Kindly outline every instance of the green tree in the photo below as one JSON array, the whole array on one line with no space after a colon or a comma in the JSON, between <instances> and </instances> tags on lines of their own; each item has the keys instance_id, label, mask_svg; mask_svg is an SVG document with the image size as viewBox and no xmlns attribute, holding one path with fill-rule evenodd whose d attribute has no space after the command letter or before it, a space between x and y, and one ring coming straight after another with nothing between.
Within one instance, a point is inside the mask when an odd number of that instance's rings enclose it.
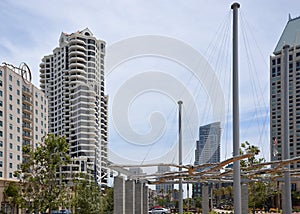
<instances>
[{"instance_id":1,"label":"green tree","mask_svg":"<svg viewBox=\"0 0 300 214\"><path fill-rule=\"evenodd\" d=\"M85 214L94 214L98 213L102 214L107 213L112 213L113 209L113 192L112 188L104 190L102 193L100 187L97 185L95 181L92 181L84 177L81 178L76 181L75 182L75 196L73 200L74 208L75 206L76 213Z\"/></svg>"},{"instance_id":2,"label":"green tree","mask_svg":"<svg viewBox=\"0 0 300 214\"><path fill-rule=\"evenodd\" d=\"M103 193L102 198L104 209L103 209L105 214L113 214L114 206L114 192L113 188L109 187L105 189Z\"/></svg>"},{"instance_id":3,"label":"green tree","mask_svg":"<svg viewBox=\"0 0 300 214\"><path fill-rule=\"evenodd\" d=\"M57 171L60 167L65 166L71 162L71 159L68 153L69 146L64 137L56 136L49 134L44 138L44 142L40 144L34 149L28 145L23 147L23 152L25 160L21 165L21 170L15 173L20 176L22 183L21 205L31 213L34 212L43 212L50 211L66 204L66 199L70 198L68 194L70 194L70 188L64 181L66 179L62 176L58 176Z\"/></svg>"},{"instance_id":4,"label":"green tree","mask_svg":"<svg viewBox=\"0 0 300 214\"><path fill-rule=\"evenodd\" d=\"M252 177L248 184L248 189L249 195L248 193L249 207L250 207L254 209L257 208L263 208L268 200L275 195L277 191L276 186L276 182L272 181L272 179L267 175L262 175L258 173ZM260 151L258 147L250 144L250 143L246 141L246 142L242 143L241 146L240 153L243 154L251 153L255 155L244 160L240 161L242 167L247 170L248 169L254 171L262 168L262 166L260 167L253 167L254 164L257 164L265 162L265 158L258 158L255 156L258 155Z\"/></svg>"},{"instance_id":5,"label":"green tree","mask_svg":"<svg viewBox=\"0 0 300 214\"><path fill-rule=\"evenodd\" d=\"M6 188L5 186L4 193L4 200L9 206L12 213L14 213L14 210L19 208L18 207L18 206L21 202L21 194L20 196L21 191L21 187L18 183L14 182L11 182Z\"/></svg>"}]
</instances>

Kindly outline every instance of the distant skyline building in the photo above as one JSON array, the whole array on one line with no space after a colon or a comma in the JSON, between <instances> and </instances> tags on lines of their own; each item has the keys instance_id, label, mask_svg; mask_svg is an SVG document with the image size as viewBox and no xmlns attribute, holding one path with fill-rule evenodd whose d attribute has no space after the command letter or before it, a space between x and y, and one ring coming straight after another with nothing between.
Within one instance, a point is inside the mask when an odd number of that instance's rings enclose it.
<instances>
[{"instance_id":1,"label":"distant skyline building","mask_svg":"<svg viewBox=\"0 0 300 214\"><path fill-rule=\"evenodd\" d=\"M156 184L156 191L157 195L164 196L170 193L171 195L174 191L174 184L173 184L159 183L161 184ZM157 171L158 174L162 174L164 173L171 172L171 168L168 166L158 166Z\"/></svg>"},{"instance_id":2,"label":"distant skyline building","mask_svg":"<svg viewBox=\"0 0 300 214\"><path fill-rule=\"evenodd\" d=\"M138 167L132 167L134 168L129 168L128 172L129 171L132 175L144 175L147 173L144 173L142 168Z\"/></svg>"},{"instance_id":3,"label":"distant skyline building","mask_svg":"<svg viewBox=\"0 0 300 214\"><path fill-rule=\"evenodd\" d=\"M194 165L200 165L206 163L215 163L220 162L220 153L221 131L221 123L219 122L215 122L202 126L200 126L199 131L199 139L196 143L195 156L195 160ZM193 197L201 197L201 185L200 183L197 183L193 184Z\"/></svg>"},{"instance_id":4,"label":"distant skyline building","mask_svg":"<svg viewBox=\"0 0 300 214\"><path fill-rule=\"evenodd\" d=\"M33 148L36 148L47 132L48 126L48 102L44 93L39 89L24 78L20 69L12 65L2 63L5 65L0 66L0 201L2 201L3 195L2 194L5 186L5 182L14 181L19 181L19 177L14 177L14 172L19 170L23 159L22 148L25 145L29 145Z\"/></svg>"},{"instance_id":5,"label":"distant skyline building","mask_svg":"<svg viewBox=\"0 0 300 214\"><path fill-rule=\"evenodd\" d=\"M221 130L221 124L220 122L217 122L209 124L202 126L200 126L199 131L199 139L196 143L195 157L195 161L194 164L197 165L205 163L213 163L220 162L220 152Z\"/></svg>"},{"instance_id":6,"label":"distant skyline building","mask_svg":"<svg viewBox=\"0 0 300 214\"><path fill-rule=\"evenodd\" d=\"M49 101L49 132L56 135L65 136L70 146L70 154L72 158L78 159L78 164L83 164L82 161L87 167L87 171L91 176L95 176L99 185L107 185L107 159L108 155L107 150L108 137L107 108L108 97L104 93L104 68L105 42L96 38L88 28L70 34L62 33L59 39L59 46L55 48L51 54L43 57L40 67L40 84L41 88L45 93Z\"/></svg>"},{"instance_id":7,"label":"distant skyline building","mask_svg":"<svg viewBox=\"0 0 300 214\"><path fill-rule=\"evenodd\" d=\"M290 158L296 157L300 155L300 34L299 36L300 28L300 17L292 19L289 15L289 19L278 42L274 51L270 58L270 136L270 148L271 160L281 160L282 158L283 147L282 143L283 125L283 114L282 110L283 106L283 90L282 92L283 84L284 60L284 55L283 48L286 44L290 46L288 54L289 91L288 95L289 117L289 132ZM290 169L300 169L300 162L290 164Z\"/></svg>"}]
</instances>

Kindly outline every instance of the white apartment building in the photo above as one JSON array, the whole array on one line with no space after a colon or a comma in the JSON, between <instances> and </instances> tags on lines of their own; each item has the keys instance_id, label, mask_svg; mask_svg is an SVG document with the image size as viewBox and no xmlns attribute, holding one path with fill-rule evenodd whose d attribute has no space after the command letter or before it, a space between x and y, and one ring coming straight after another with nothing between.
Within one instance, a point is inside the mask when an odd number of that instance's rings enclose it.
<instances>
[{"instance_id":1,"label":"white apartment building","mask_svg":"<svg viewBox=\"0 0 300 214\"><path fill-rule=\"evenodd\" d=\"M294 18L294 20L290 16L288 21L273 53L270 57L270 124L270 148L271 160L281 160L283 155L283 144L282 140L283 128L283 121L284 117L282 112L283 102L283 77L285 62L284 57L284 52L283 48L285 44L290 46L288 52L288 63L289 95L288 101L289 121L289 136L290 158L298 157L300 154L300 43L298 39L300 27L300 17ZM290 166L291 169L300 169L300 162L296 163L292 163Z\"/></svg>"},{"instance_id":2,"label":"white apartment building","mask_svg":"<svg viewBox=\"0 0 300 214\"><path fill-rule=\"evenodd\" d=\"M14 171L19 170L23 159L22 152L22 145L30 145L34 148L41 142L43 137L46 133L48 128L48 102L46 97L43 92L25 79L20 69L12 65L4 64L0 68L0 201L2 201L4 187L8 182L20 180L16 177L14 177Z\"/></svg>"},{"instance_id":3,"label":"white apartment building","mask_svg":"<svg viewBox=\"0 0 300 214\"><path fill-rule=\"evenodd\" d=\"M58 135L65 136L70 146L70 154L72 158L80 160L80 165L84 159L87 167L86 171L91 175L96 177L99 185L107 185L107 144L108 140L107 111L107 97L104 93L104 68L105 42L96 38L88 28L86 29L69 34L62 33L59 39L59 46L54 49L52 54L43 57L40 67L40 84L41 88L45 93L49 101L49 132Z\"/></svg>"}]
</instances>

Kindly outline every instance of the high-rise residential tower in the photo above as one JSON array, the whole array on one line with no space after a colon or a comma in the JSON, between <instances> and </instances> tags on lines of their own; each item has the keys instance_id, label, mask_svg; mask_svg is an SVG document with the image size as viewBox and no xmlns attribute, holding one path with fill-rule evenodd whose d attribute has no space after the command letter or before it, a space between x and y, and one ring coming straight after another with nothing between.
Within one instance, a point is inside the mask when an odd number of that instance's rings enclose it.
<instances>
[{"instance_id":1,"label":"high-rise residential tower","mask_svg":"<svg viewBox=\"0 0 300 214\"><path fill-rule=\"evenodd\" d=\"M273 53L270 57L270 116L271 114L270 123L270 135L271 160L281 160L283 155L282 135L283 131L283 113L282 111L283 103L282 99L283 95L282 87L283 89L284 56L283 48L286 44L290 46L288 53L288 64L289 86L288 98L289 122L289 136L290 158L296 157L300 155L300 39L299 35L300 29L300 17L294 18L294 20L290 16L288 21ZM289 168L293 169L300 168L300 162L296 163L292 163Z\"/></svg>"},{"instance_id":2,"label":"high-rise residential tower","mask_svg":"<svg viewBox=\"0 0 300 214\"><path fill-rule=\"evenodd\" d=\"M195 157L195 165L197 165L207 163L213 163L220 162L220 149L221 131L220 122L214 122L216 123L207 124L209 125L200 126L199 131L199 142L198 140L196 144Z\"/></svg>"},{"instance_id":3,"label":"high-rise residential tower","mask_svg":"<svg viewBox=\"0 0 300 214\"><path fill-rule=\"evenodd\" d=\"M198 165L206 163L215 163L220 162L220 152L221 130L221 124L220 122L216 122L214 123L209 124L202 126L200 126L199 131L199 140L196 142L195 159L194 165ZM200 197L201 195L201 184L199 183L195 183L197 184L193 184L193 197Z\"/></svg>"},{"instance_id":4,"label":"high-rise residential tower","mask_svg":"<svg viewBox=\"0 0 300 214\"><path fill-rule=\"evenodd\" d=\"M19 170L23 159L22 146L29 145L34 149L40 143L47 132L48 126L48 102L45 94L26 79L24 70L21 70L26 65L20 68L4 63L0 68L0 201L2 201L2 194L6 183L10 181L19 181L19 178L14 177L14 172Z\"/></svg>"},{"instance_id":5,"label":"high-rise residential tower","mask_svg":"<svg viewBox=\"0 0 300 214\"><path fill-rule=\"evenodd\" d=\"M107 145L108 141L107 122L107 97L104 93L104 68L105 42L96 38L88 28L84 30L69 34L62 33L59 39L59 46L54 49L52 54L44 56L40 65L40 84L41 88L45 93L49 101L49 132L58 135L65 136L70 146L70 156L78 160L79 166L86 165L86 170L89 175L94 175L99 185L107 185Z\"/></svg>"}]
</instances>

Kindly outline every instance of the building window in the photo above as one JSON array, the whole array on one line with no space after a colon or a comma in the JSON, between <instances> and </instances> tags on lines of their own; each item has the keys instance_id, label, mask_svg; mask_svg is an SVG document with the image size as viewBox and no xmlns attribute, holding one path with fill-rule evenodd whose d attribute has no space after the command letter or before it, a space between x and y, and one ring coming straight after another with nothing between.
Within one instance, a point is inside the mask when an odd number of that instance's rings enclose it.
<instances>
[{"instance_id":1,"label":"building window","mask_svg":"<svg viewBox=\"0 0 300 214\"><path fill-rule=\"evenodd\" d=\"M13 125L11 124L9 124L9 129L12 130L13 130Z\"/></svg>"},{"instance_id":2,"label":"building window","mask_svg":"<svg viewBox=\"0 0 300 214\"><path fill-rule=\"evenodd\" d=\"M12 110L12 106L13 105L9 104L9 109Z\"/></svg>"},{"instance_id":3,"label":"building window","mask_svg":"<svg viewBox=\"0 0 300 214\"><path fill-rule=\"evenodd\" d=\"M12 101L12 95L9 95L9 100Z\"/></svg>"},{"instance_id":4,"label":"building window","mask_svg":"<svg viewBox=\"0 0 300 214\"><path fill-rule=\"evenodd\" d=\"M20 114L20 110L21 109L17 108L17 113Z\"/></svg>"},{"instance_id":5,"label":"building window","mask_svg":"<svg viewBox=\"0 0 300 214\"><path fill-rule=\"evenodd\" d=\"M4 132L0 131L0 137L3 137L3 133Z\"/></svg>"},{"instance_id":6,"label":"building window","mask_svg":"<svg viewBox=\"0 0 300 214\"><path fill-rule=\"evenodd\" d=\"M20 151L20 145L17 145L17 151Z\"/></svg>"},{"instance_id":7,"label":"building window","mask_svg":"<svg viewBox=\"0 0 300 214\"><path fill-rule=\"evenodd\" d=\"M2 171L0 171L0 177L3 177Z\"/></svg>"},{"instance_id":8,"label":"building window","mask_svg":"<svg viewBox=\"0 0 300 214\"><path fill-rule=\"evenodd\" d=\"M0 147L3 147L3 141L0 141Z\"/></svg>"},{"instance_id":9,"label":"building window","mask_svg":"<svg viewBox=\"0 0 300 214\"><path fill-rule=\"evenodd\" d=\"M12 91L12 85L10 84L9 86L9 90Z\"/></svg>"},{"instance_id":10,"label":"building window","mask_svg":"<svg viewBox=\"0 0 300 214\"><path fill-rule=\"evenodd\" d=\"M3 116L3 112L1 110L0 112L0 116L2 117Z\"/></svg>"},{"instance_id":11,"label":"building window","mask_svg":"<svg viewBox=\"0 0 300 214\"><path fill-rule=\"evenodd\" d=\"M17 99L17 104L20 105L20 99Z\"/></svg>"},{"instance_id":12,"label":"building window","mask_svg":"<svg viewBox=\"0 0 300 214\"><path fill-rule=\"evenodd\" d=\"M17 136L17 141L20 142L20 136Z\"/></svg>"},{"instance_id":13,"label":"building window","mask_svg":"<svg viewBox=\"0 0 300 214\"><path fill-rule=\"evenodd\" d=\"M11 153L9 153L9 158L12 159L13 158L13 154Z\"/></svg>"},{"instance_id":14,"label":"building window","mask_svg":"<svg viewBox=\"0 0 300 214\"><path fill-rule=\"evenodd\" d=\"M0 97L4 96L3 95L3 93L1 89L0 91Z\"/></svg>"},{"instance_id":15,"label":"building window","mask_svg":"<svg viewBox=\"0 0 300 214\"><path fill-rule=\"evenodd\" d=\"M11 163L9 163L9 168L13 169L11 168L13 168L13 164Z\"/></svg>"},{"instance_id":16,"label":"building window","mask_svg":"<svg viewBox=\"0 0 300 214\"><path fill-rule=\"evenodd\" d=\"M9 136L10 139L13 139L13 134L10 133Z\"/></svg>"},{"instance_id":17,"label":"building window","mask_svg":"<svg viewBox=\"0 0 300 214\"><path fill-rule=\"evenodd\" d=\"M20 155L17 155L17 160L21 161L20 160Z\"/></svg>"},{"instance_id":18,"label":"building window","mask_svg":"<svg viewBox=\"0 0 300 214\"><path fill-rule=\"evenodd\" d=\"M0 161L0 167L3 167L3 161Z\"/></svg>"},{"instance_id":19,"label":"building window","mask_svg":"<svg viewBox=\"0 0 300 214\"><path fill-rule=\"evenodd\" d=\"M0 86L3 86L2 80L0 80Z\"/></svg>"},{"instance_id":20,"label":"building window","mask_svg":"<svg viewBox=\"0 0 300 214\"><path fill-rule=\"evenodd\" d=\"M18 88L17 93L17 95L20 95L20 90Z\"/></svg>"},{"instance_id":21,"label":"building window","mask_svg":"<svg viewBox=\"0 0 300 214\"><path fill-rule=\"evenodd\" d=\"M3 157L3 153L4 152L0 151L0 157Z\"/></svg>"},{"instance_id":22,"label":"building window","mask_svg":"<svg viewBox=\"0 0 300 214\"><path fill-rule=\"evenodd\" d=\"M0 103L0 107L4 106L3 105L3 101L1 99Z\"/></svg>"},{"instance_id":23,"label":"building window","mask_svg":"<svg viewBox=\"0 0 300 214\"><path fill-rule=\"evenodd\" d=\"M3 127L3 123L4 122L0 121L0 127Z\"/></svg>"},{"instance_id":24,"label":"building window","mask_svg":"<svg viewBox=\"0 0 300 214\"><path fill-rule=\"evenodd\" d=\"M13 178L13 176L11 172L9 174L9 178Z\"/></svg>"},{"instance_id":25,"label":"building window","mask_svg":"<svg viewBox=\"0 0 300 214\"><path fill-rule=\"evenodd\" d=\"M9 119L12 120L13 119L13 115L11 114L9 114Z\"/></svg>"},{"instance_id":26,"label":"building window","mask_svg":"<svg viewBox=\"0 0 300 214\"><path fill-rule=\"evenodd\" d=\"M17 80L17 85L20 86L20 82L21 81Z\"/></svg>"},{"instance_id":27,"label":"building window","mask_svg":"<svg viewBox=\"0 0 300 214\"><path fill-rule=\"evenodd\" d=\"M20 133L20 127L17 127L17 132Z\"/></svg>"},{"instance_id":28,"label":"building window","mask_svg":"<svg viewBox=\"0 0 300 214\"><path fill-rule=\"evenodd\" d=\"M13 76L9 75L9 80L12 81L12 77Z\"/></svg>"},{"instance_id":29,"label":"building window","mask_svg":"<svg viewBox=\"0 0 300 214\"><path fill-rule=\"evenodd\" d=\"M20 123L20 118L17 118L17 123Z\"/></svg>"},{"instance_id":30,"label":"building window","mask_svg":"<svg viewBox=\"0 0 300 214\"><path fill-rule=\"evenodd\" d=\"M11 142L9 145L10 149L13 149L13 144Z\"/></svg>"}]
</instances>

